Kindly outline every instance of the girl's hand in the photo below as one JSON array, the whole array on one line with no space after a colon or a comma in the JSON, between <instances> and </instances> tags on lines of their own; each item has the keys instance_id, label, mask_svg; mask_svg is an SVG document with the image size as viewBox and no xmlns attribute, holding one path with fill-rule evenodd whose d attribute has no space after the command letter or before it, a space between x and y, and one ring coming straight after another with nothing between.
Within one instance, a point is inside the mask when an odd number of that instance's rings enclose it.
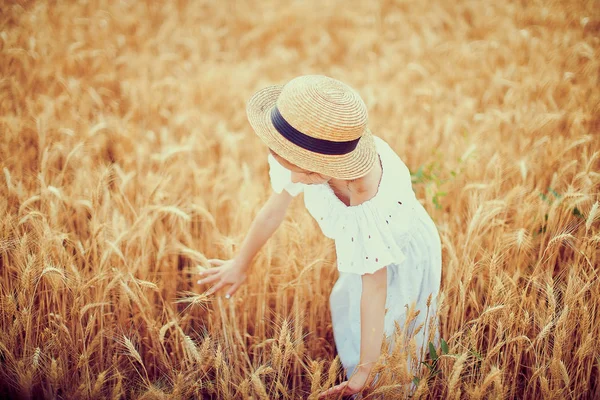
<instances>
[{"instance_id":1,"label":"girl's hand","mask_svg":"<svg viewBox=\"0 0 600 400\"><path fill-rule=\"evenodd\" d=\"M212 265L217 267L200 272L200 276L204 277L196 282L199 284L215 283L206 293L207 295L211 295L226 286L231 285L225 297L230 298L238 289L247 277L246 266L235 259L227 260L212 259L207 261Z\"/></svg>"},{"instance_id":2,"label":"girl's hand","mask_svg":"<svg viewBox=\"0 0 600 400\"><path fill-rule=\"evenodd\" d=\"M372 368L364 366L358 366L355 371L348 381L343 382L319 394L318 399L322 399L328 396L341 394L347 396L355 394L361 391L366 385L369 380L370 373Z\"/></svg>"}]
</instances>

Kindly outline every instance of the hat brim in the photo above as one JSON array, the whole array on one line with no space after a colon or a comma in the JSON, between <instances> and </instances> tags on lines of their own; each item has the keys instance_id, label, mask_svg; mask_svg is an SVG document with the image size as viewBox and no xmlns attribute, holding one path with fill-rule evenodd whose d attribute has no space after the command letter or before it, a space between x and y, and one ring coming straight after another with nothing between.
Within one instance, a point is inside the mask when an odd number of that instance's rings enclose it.
<instances>
[{"instance_id":1,"label":"hat brim","mask_svg":"<svg viewBox=\"0 0 600 400\"><path fill-rule=\"evenodd\" d=\"M271 113L283 88L283 85L274 85L259 90L251 97L247 104L247 116L250 123L255 132L268 147L285 159L301 168L337 179L350 180L364 176L374 167L377 156L377 151L373 137L368 127L364 132L357 146L352 152L342 155L326 155L313 152L299 147L282 136L274 127L271 121Z\"/></svg>"}]
</instances>

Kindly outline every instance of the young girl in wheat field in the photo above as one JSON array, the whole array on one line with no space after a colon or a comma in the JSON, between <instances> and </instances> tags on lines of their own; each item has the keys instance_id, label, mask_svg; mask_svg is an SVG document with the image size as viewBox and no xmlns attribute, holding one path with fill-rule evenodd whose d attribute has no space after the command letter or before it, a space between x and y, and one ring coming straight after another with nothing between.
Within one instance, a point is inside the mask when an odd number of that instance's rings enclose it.
<instances>
[{"instance_id":1,"label":"young girl in wheat field","mask_svg":"<svg viewBox=\"0 0 600 400\"><path fill-rule=\"evenodd\" d=\"M441 243L435 224L414 194L409 170L389 145L382 139L372 135L367 125L367 108L357 92L342 82L325 76L309 75L298 77L281 86L271 86L256 92L248 102L247 112L250 123L257 134L269 148L270 181L274 192L256 217L237 256L229 261L209 260L216 267L205 270L199 284L212 284L209 294L228 286L227 299L231 296L245 280L251 260L280 224L293 197L304 191L305 206L319 224L323 234L335 241L339 277L329 295L335 345L348 380L322 393L322 397L332 394L350 395L360 391L374 379L370 371L380 355L384 337L393 337L395 322L403 326L408 308L413 303L420 312L414 322L417 327L429 316L435 315L441 276ZM415 336L420 350L426 343L425 328ZM434 343L440 339L436 328ZM426 303L429 296L431 301L428 311Z\"/></svg>"}]
</instances>

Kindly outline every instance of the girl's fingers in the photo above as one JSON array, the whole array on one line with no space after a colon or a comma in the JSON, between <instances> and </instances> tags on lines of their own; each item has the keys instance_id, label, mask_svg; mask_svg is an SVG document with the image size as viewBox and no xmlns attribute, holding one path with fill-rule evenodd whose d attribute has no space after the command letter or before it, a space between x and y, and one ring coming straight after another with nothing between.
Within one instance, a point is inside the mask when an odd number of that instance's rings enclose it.
<instances>
[{"instance_id":1,"label":"girl's fingers","mask_svg":"<svg viewBox=\"0 0 600 400\"><path fill-rule=\"evenodd\" d=\"M319 395L319 398L324 398L333 394L339 393L346 387L347 383L347 381L335 386L323 392Z\"/></svg>"},{"instance_id":2,"label":"girl's fingers","mask_svg":"<svg viewBox=\"0 0 600 400\"><path fill-rule=\"evenodd\" d=\"M212 283L220 279L219 275L215 274L214 274L210 276L199 280L196 282L199 284L207 284Z\"/></svg>"},{"instance_id":3,"label":"girl's fingers","mask_svg":"<svg viewBox=\"0 0 600 400\"><path fill-rule=\"evenodd\" d=\"M347 387L348 383L347 381L344 382L332 388L332 393L335 394L339 393L344 392Z\"/></svg>"},{"instance_id":4,"label":"girl's fingers","mask_svg":"<svg viewBox=\"0 0 600 400\"><path fill-rule=\"evenodd\" d=\"M203 276L212 275L219 272L221 270L218 268L206 268L208 269L199 272L199 275Z\"/></svg>"},{"instance_id":5,"label":"girl's fingers","mask_svg":"<svg viewBox=\"0 0 600 400\"><path fill-rule=\"evenodd\" d=\"M212 287L206 292L206 295L211 295L219 290L224 286L225 286L225 282L221 281L220 281Z\"/></svg>"},{"instance_id":6,"label":"girl's fingers","mask_svg":"<svg viewBox=\"0 0 600 400\"><path fill-rule=\"evenodd\" d=\"M208 261L211 265L220 266L224 264L225 262L224 260L216 259L209 259Z\"/></svg>"},{"instance_id":7,"label":"girl's fingers","mask_svg":"<svg viewBox=\"0 0 600 400\"><path fill-rule=\"evenodd\" d=\"M225 297L228 298L230 298L238 289L241 285L241 282L240 282L233 284L229 290L228 291Z\"/></svg>"}]
</instances>

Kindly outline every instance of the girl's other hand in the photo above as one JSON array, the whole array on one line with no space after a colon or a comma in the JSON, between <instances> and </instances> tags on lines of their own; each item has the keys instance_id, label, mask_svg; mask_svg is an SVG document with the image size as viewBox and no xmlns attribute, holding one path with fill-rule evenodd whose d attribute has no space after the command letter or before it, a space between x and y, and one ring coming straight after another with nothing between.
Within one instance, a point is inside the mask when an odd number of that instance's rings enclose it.
<instances>
[{"instance_id":1,"label":"girl's other hand","mask_svg":"<svg viewBox=\"0 0 600 400\"><path fill-rule=\"evenodd\" d=\"M323 399L333 395L337 396L341 395L348 396L358 393L365 388L370 379L370 373L372 368L365 366L358 366L350 379L325 391L321 392L318 396L318 399Z\"/></svg>"},{"instance_id":2,"label":"girl's other hand","mask_svg":"<svg viewBox=\"0 0 600 400\"><path fill-rule=\"evenodd\" d=\"M203 278L197 281L198 284L214 284L205 294L210 295L229 285L230 287L225 297L230 298L237 290L245 280L247 276L246 266L235 259L227 260L212 259L207 261L214 267L201 272L200 274Z\"/></svg>"}]
</instances>

